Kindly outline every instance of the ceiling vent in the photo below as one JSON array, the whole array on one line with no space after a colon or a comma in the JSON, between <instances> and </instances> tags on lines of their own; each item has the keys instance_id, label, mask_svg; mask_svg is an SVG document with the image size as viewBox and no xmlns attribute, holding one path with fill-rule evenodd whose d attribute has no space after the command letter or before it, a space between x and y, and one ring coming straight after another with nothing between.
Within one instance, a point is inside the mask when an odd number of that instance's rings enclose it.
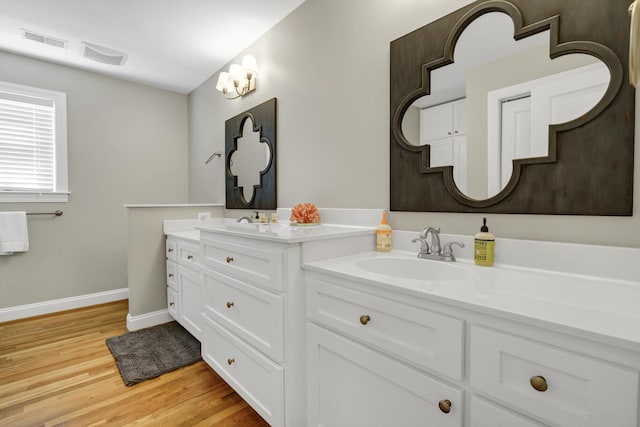
<instances>
[{"instance_id":1,"label":"ceiling vent","mask_svg":"<svg viewBox=\"0 0 640 427\"><path fill-rule=\"evenodd\" d=\"M119 66L124 64L129 54L109 48L91 43L83 41L80 44L80 53L83 57L106 64Z\"/></svg>"},{"instance_id":2,"label":"ceiling vent","mask_svg":"<svg viewBox=\"0 0 640 427\"><path fill-rule=\"evenodd\" d=\"M22 28L24 29L21 29L22 35L24 39L56 47L66 49L68 46L68 41L46 35Z\"/></svg>"}]
</instances>

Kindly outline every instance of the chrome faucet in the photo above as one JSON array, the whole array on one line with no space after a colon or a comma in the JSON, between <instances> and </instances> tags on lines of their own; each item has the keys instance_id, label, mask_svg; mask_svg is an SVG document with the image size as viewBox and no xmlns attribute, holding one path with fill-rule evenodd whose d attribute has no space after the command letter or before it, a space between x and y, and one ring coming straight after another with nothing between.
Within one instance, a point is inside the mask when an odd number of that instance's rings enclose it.
<instances>
[{"instance_id":1,"label":"chrome faucet","mask_svg":"<svg viewBox=\"0 0 640 427\"><path fill-rule=\"evenodd\" d=\"M411 240L414 242L420 241L421 245L420 250L417 256L424 259L429 259L453 262L456 260L454 255L452 246L457 245L464 248L464 244L459 242L447 242L441 249L440 232L439 227L426 227L417 238ZM431 246L429 246L428 237L431 234Z\"/></svg>"},{"instance_id":2,"label":"chrome faucet","mask_svg":"<svg viewBox=\"0 0 640 427\"><path fill-rule=\"evenodd\" d=\"M248 221L247 222L247 223L251 223L252 221L250 217L246 216L243 216L239 218L238 217L237 222L240 223L244 220Z\"/></svg>"}]
</instances>

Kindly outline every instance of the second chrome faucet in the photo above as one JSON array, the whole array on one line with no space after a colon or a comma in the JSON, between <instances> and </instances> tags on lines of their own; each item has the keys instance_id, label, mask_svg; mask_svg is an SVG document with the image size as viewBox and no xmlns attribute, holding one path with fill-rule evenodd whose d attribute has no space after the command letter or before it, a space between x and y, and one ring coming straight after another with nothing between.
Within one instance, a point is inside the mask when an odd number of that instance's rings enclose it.
<instances>
[{"instance_id":1,"label":"second chrome faucet","mask_svg":"<svg viewBox=\"0 0 640 427\"><path fill-rule=\"evenodd\" d=\"M440 234L440 229L437 227L425 227L418 237L412 240L412 242L420 242L421 244L420 250L417 256L420 258L444 261L452 262L456 260L454 255L452 246L457 245L460 247L464 247L463 243L454 241L445 243L443 247L441 247ZM429 234L431 237L431 244L429 244L428 240Z\"/></svg>"}]
</instances>

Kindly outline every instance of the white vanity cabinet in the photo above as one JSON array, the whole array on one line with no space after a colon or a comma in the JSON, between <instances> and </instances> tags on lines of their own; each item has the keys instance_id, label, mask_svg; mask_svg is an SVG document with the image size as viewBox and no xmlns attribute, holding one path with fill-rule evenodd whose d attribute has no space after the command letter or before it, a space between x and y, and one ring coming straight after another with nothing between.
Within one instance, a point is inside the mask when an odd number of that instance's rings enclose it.
<instances>
[{"instance_id":1,"label":"white vanity cabinet","mask_svg":"<svg viewBox=\"0 0 640 427\"><path fill-rule=\"evenodd\" d=\"M308 325L308 426L409 426L420 425L474 427L638 427L640 352L608 344L605 338L578 331L568 331L543 322L533 322L495 310L474 310L472 306L432 297L395 286L376 283L332 271L333 263L305 265Z\"/></svg>"},{"instance_id":2,"label":"white vanity cabinet","mask_svg":"<svg viewBox=\"0 0 640 427\"><path fill-rule=\"evenodd\" d=\"M201 242L204 267L204 318L203 359L231 386L272 426L301 426L304 412L304 373L302 361L296 359L304 347L303 325L304 319L303 299L301 295L300 246L211 233L201 231ZM285 346L285 335L288 339Z\"/></svg>"},{"instance_id":3,"label":"white vanity cabinet","mask_svg":"<svg viewBox=\"0 0 640 427\"><path fill-rule=\"evenodd\" d=\"M202 287L203 277L200 262L200 247L197 241L185 239L169 235L166 241L166 251L167 291L168 310L171 316L177 321L195 337L201 341L202 329Z\"/></svg>"},{"instance_id":4,"label":"white vanity cabinet","mask_svg":"<svg viewBox=\"0 0 640 427\"><path fill-rule=\"evenodd\" d=\"M307 420L307 391L305 288L301 265L303 261L326 258L334 254L353 254L374 247L374 229L332 226L290 228L285 226L274 228L268 225L245 224L230 226L223 230L200 229L204 280L203 287L203 315L204 327L202 345L203 359L273 427L305 427Z\"/></svg>"},{"instance_id":5,"label":"white vanity cabinet","mask_svg":"<svg viewBox=\"0 0 640 427\"><path fill-rule=\"evenodd\" d=\"M458 319L398 301L389 300L311 273L306 276L308 317L313 323L308 324L309 398L308 426L406 426L429 425L447 427L462 426L464 408L463 389L424 372L421 368L433 369L453 378L462 379L463 365L463 322Z\"/></svg>"}]
</instances>

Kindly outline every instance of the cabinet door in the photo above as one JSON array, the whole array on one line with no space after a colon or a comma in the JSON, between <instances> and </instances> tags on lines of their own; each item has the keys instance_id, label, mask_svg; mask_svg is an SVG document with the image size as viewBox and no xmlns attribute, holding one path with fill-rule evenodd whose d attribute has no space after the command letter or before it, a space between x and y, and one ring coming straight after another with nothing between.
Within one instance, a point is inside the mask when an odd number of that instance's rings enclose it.
<instances>
[{"instance_id":1,"label":"cabinet door","mask_svg":"<svg viewBox=\"0 0 640 427\"><path fill-rule=\"evenodd\" d=\"M447 103L427 108L421 110L420 124L421 133L420 137L421 141L431 141L443 138L451 138L453 135L453 103Z\"/></svg>"},{"instance_id":2,"label":"cabinet door","mask_svg":"<svg viewBox=\"0 0 640 427\"><path fill-rule=\"evenodd\" d=\"M192 270L181 265L178 268L178 284L180 299L180 323L186 329L195 337L201 341L202 325L202 320L201 315L203 307L202 298L202 288L203 276L201 272Z\"/></svg>"},{"instance_id":3,"label":"cabinet door","mask_svg":"<svg viewBox=\"0 0 640 427\"><path fill-rule=\"evenodd\" d=\"M174 261L167 260L166 263L166 269L167 285L177 291L177 265Z\"/></svg>"},{"instance_id":4,"label":"cabinet door","mask_svg":"<svg viewBox=\"0 0 640 427\"><path fill-rule=\"evenodd\" d=\"M545 427L543 425L521 416L512 413L496 405L482 400L475 396L471 396L470 423L470 427Z\"/></svg>"},{"instance_id":5,"label":"cabinet door","mask_svg":"<svg viewBox=\"0 0 640 427\"><path fill-rule=\"evenodd\" d=\"M365 427L414 426L460 427L462 423L463 406L462 391L438 381L395 360L345 338L312 324L307 325L308 336L308 426L339 427ZM439 406L450 407L447 414Z\"/></svg>"},{"instance_id":6,"label":"cabinet door","mask_svg":"<svg viewBox=\"0 0 640 427\"><path fill-rule=\"evenodd\" d=\"M459 380L463 377L463 321L418 307L391 300L321 280L307 278L308 317L312 320L358 340L369 346L382 351L420 368L426 368ZM362 323L364 315L366 320Z\"/></svg>"},{"instance_id":7,"label":"cabinet door","mask_svg":"<svg viewBox=\"0 0 640 427\"><path fill-rule=\"evenodd\" d=\"M274 294L225 275L207 271L204 275L203 301L206 313L226 328L246 341L279 363L284 360L284 338L283 334L284 326L283 296Z\"/></svg>"},{"instance_id":8,"label":"cabinet door","mask_svg":"<svg viewBox=\"0 0 640 427\"><path fill-rule=\"evenodd\" d=\"M169 260L173 261L177 261L177 241L173 239L169 238L168 238L165 243L165 249L166 259Z\"/></svg>"},{"instance_id":9,"label":"cabinet door","mask_svg":"<svg viewBox=\"0 0 640 427\"><path fill-rule=\"evenodd\" d=\"M453 136L466 135L467 126L466 101L466 97L452 102L453 132Z\"/></svg>"},{"instance_id":10,"label":"cabinet door","mask_svg":"<svg viewBox=\"0 0 640 427\"><path fill-rule=\"evenodd\" d=\"M169 313L175 320L180 321L179 308L179 297L177 291L170 287L167 287L167 291L168 311Z\"/></svg>"},{"instance_id":11,"label":"cabinet door","mask_svg":"<svg viewBox=\"0 0 640 427\"><path fill-rule=\"evenodd\" d=\"M420 119L420 135L421 145L425 144L438 139L449 138L460 135L465 135L467 130L466 107L466 99L463 98L455 101L442 104L427 108L421 110Z\"/></svg>"},{"instance_id":12,"label":"cabinet door","mask_svg":"<svg viewBox=\"0 0 640 427\"><path fill-rule=\"evenodd\" d=\"M467 139L466 135L455 136L453 140L453 167L454 165L453 173L455 183L462 193L467 193L467 181L468 177L467 170Z\"/></svg>"},{"instance_id":13,"label":"cabinet door","mask_svg":"<svg viewBox=\"0 0 640 427\"><path fill-rule=\"evenodd\" d=\"M284 283L283 255L281 252L214 240L202 239L203 263L212 270L245 280L256 285L277 291L285 290Z\"/></svg>"},{"instance_id":14,"label":"cabinet door","mask_svg":"<svg viewBox=\"0 0 640 427\"><path fill-rule=\"evenodd\" d=\"M470 385L503 402L510 407L557 427L638 427L638 372L609 364L595 358L561 349L542 343L474 325L471 330L470 353Z\"/></svg>"},{"instance_id":15,"label":"cabinet door","mask_svg":"<svg viewBox=\"0 0 640 427\"><path fill-rule=\"evenodd\" d=\"M273 427L284 427L284 371L282 367L276 364L251 347L204 314L204 333L202 351L203 360L210 366L239 394Z\"/></svg>"},{"instance_id":16,"label":"cabinet door","mask_svg":"<svg viewBox=\"0 0 640 427\"><path fill-rule=\"evenodd\" d=\"M443 138L429 141L430 149L430 167L437 167L454 165L453 138Z\"/></svg>"}]
</instances>

